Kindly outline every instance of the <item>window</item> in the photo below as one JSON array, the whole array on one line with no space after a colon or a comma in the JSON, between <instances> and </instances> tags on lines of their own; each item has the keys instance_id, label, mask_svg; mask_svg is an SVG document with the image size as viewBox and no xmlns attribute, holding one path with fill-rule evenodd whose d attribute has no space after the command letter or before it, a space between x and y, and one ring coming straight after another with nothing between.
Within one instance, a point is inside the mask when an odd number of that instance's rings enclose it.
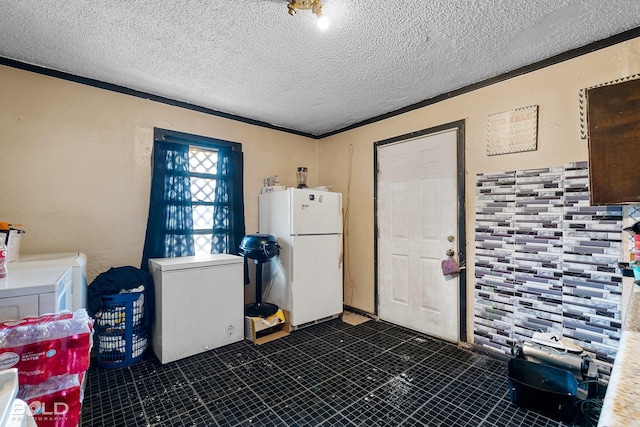
<instances>
[{"instance_id":1,"label":"window","mask_svg":"<svg viewBox=\"0 0 640 427\"><path fill-rule=\"evenodd\" d=\"M238 253L240 240L244 236L243 177L243 165L241 144L161 129L155 129L153 154L151 194L142 268L147 268L148 259L215 253Z\"/></svg>"},{"instance_id":2,"label":"window","mask_svg":"<svg viewBox=\"0 0 640 427\"><path fill-rule=\"evenodd\" d=\"M212 246L213 238L212 231L214 227L214 219L217 176L218 156L218 151L214 149L206 149L194 147L189 147L189 169L191 185L191 192L193 227L194 237L195 254L203 254L212 253L213 248Z\"/></svg>"}]
</instances>

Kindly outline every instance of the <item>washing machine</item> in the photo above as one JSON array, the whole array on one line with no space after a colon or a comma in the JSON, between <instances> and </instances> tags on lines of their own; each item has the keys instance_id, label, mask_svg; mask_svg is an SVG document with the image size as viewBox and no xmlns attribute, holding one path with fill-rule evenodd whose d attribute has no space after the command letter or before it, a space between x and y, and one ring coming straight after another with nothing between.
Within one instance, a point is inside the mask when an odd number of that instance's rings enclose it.
<instances>
[{"instance_id":1,"label":"washing machine","mask_svg":"<svg viewBox=\"0 0 640 427\"><path fill-rule=\"evenodd\" d=\"M10 263L10 267L16 268L23 267L27 268L36 267L45 267L53 265L70 265L72 268L72 298L71 305L68 309L75 311L81 308L87 308L87 283L86 274L87 258L85 254L81 252L67 252L63 253L55 253L33 254L20 255L18 261Z\"/></svg>"}]
</instances>

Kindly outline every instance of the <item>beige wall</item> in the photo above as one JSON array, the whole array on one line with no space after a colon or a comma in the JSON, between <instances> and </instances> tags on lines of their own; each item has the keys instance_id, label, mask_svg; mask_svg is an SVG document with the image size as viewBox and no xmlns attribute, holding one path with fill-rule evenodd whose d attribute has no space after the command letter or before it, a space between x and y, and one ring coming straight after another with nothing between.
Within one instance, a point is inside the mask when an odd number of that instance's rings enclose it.
<instances>
[{"instance_id":1,"label":"beige wall","mask_svg":"<svg viewBox=\"0 0 640 427\"><path fill-rule=\"evenodd\" d=\"M560 166L568 162L587 160L587 141L580 139L579 96L580 89L640 72L640 39L636 39L537 71L392 118L365 126L324 139L319 144L319 181L332 183L335 190L345 193L345 200L349 200L349 249L346 255L345 266L348 271L345 284L345 300L347 304L368 312L374 312L374 204L373 143L381 140L463 119L466 121L466 222L467 240L468 330L472 332L474 272L473 266L474 246L475 177L477 173L540 167ZM539 122L538 147L537 151L488 157L486 153L486 127L487 115L530 105L539 105ZM353 152L351 189L348 193L349 152L352 146Z\"/></svg>"},{"instance_id":2,"label":"beige wall","mask_svg":"<svg viewBox=\"0 0 640 427\"><path fill-rule=\"evenodd\" d=\"M264 177L279 174L283 185L295 185L295 168L301 164L309 167L311 185L316 183L317 140L250 125L184 109L7 67L0 67L0 219L12 223L21 223L26 231L21 244L22 254L71 251L83 251L88 257L88 279L113 266L130 265L139 266L145 234L149 200L150 162L154 126L242 143L245 160L245 193L246 227L248 233L258 232L257 199Z\"/></svg>"},{"instance_id":3,"label":"beige wall","mask_svg":"<svg viewBox=\"0 0 640 427\"><path fill-rule=\"evenodd\" d=\"M248 233L257 231L257 196L265 176L279 174L283 185L295 186L295 167L303 165L310 167L310 185L329 185L344 194L344 205L348 208L345 269L345 303L370 313L374 311L373 182L373 144L377 141L463 119L466 123L466 186L469 332L473 313L473 235L475 200L475 177L476 173L562 165L567 162L587 160L587 143L580 139L578 93L583 88L640 72L640 39L636 39L392 118L355 129L319 141L250 125L6 67L0 67L0 220L23 223L27 233L23 238L22 254L79 250L88 255L89 279L114 265L139 265L146 226L153 127L160 127L243 143L245 158L245 206ZM538 150L532 152L486 157L486 115L535 104L539 106Z\"/></svg>"}]
</instances>

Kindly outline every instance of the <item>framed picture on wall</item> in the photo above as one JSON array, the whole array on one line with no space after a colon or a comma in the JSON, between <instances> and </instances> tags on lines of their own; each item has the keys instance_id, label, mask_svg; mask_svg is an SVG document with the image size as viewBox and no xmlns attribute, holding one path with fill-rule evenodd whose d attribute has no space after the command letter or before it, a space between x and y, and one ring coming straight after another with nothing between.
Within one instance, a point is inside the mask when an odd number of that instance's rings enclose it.
<instances>
[{"instance_id":1,"label":"framed picture on wall","mask_svg":"<svg viewBox=\"0 0 640 427\"><path fill-rule=\"evenodd\" d=\"M535 151L537 147L538 107L537 105L530 106L502 112L489 115L487 121L487 155L489 156L519 152L530 151Z\"/></svg>"}]
</instances>

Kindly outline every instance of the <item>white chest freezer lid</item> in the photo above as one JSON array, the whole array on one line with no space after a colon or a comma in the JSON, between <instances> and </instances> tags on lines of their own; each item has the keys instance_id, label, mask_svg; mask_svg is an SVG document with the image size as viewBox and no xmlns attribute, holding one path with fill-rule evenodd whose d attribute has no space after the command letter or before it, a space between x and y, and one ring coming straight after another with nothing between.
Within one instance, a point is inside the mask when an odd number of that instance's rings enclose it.
<instances>
[{"instance_id":1,"label":"white chest freezer lid","mask_svg":"<svg viewBox=\"0 0 640 427\"><path fill-rule=\"evenodd\" d=\"M207 255L201 255L181 257L149 259L149 263L150 269L154 269L162 271L171 271L195 268L202 268L223 265L243 263L243 258L240 256L228 254L211 254Z\"/></svg>"}]
</instances>

